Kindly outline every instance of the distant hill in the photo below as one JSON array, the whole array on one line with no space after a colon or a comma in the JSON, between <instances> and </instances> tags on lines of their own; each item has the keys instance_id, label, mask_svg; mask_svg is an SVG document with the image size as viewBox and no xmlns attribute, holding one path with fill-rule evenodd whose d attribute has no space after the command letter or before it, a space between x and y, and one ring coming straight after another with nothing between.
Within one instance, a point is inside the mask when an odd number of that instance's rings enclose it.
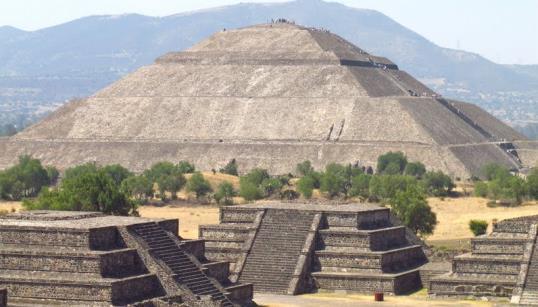
<instances>
[{"instance_id":1,"label":"distant hill","mask_svg":"<svg viewBox=\"0 0 538 307\"><path fill-rule=\"evenodd\" d=\"M281 17L293 20L299 24L325 28L344 37L369 52L387 57L443 95L476 103L506 121L513 123L538 121L538 75L536 67L498 65L474 53L442 48L377 11L351 8L337 3L301 0L293 2L272 4L242 4L164 17L149 17L135 14L115 16L92 16L33 32L26 32L10 27L0 27L0 115L0 121L22 124L28 119L33 120L71 98L89 95L113 81L143 65L150 63L157 57L169 51L181 50L223 28L234 28L265 22Z\"/></svg>"}]
</instances>

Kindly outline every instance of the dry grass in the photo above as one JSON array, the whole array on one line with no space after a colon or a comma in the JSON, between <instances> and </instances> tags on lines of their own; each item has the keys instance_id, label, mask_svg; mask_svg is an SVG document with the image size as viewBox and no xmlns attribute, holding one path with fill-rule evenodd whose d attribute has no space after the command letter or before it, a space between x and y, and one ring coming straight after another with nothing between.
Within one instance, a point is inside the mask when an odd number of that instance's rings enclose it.
<instances>
[{"instance_id":1,"label":"dry grass","mask_svg":"<svg viewBox=\"0 0 538 307\"><path fill-rule=\"evenodd\" d=\"M436 214L439 222L432 236L428 237L428 241L443 240L456 240L469 238L473 236L469 229L468 224L471 219L479 219L489 221L491 231L491 223L493 219L500 220L517 217L538 214L538 205L536 202L524 204L517 207L503 207L491 208L487 206L487 200L482 198L470 197L462 197L460 198L446 198L443 200L439 198L429 198L428 201L433 210Z\"/></svg>"},{"instance_id":2,"label":"dry grass","mask_svg":"<svg viewBox=\"0 0 538 307\"><path fill-rule=\"evenodd\" d=\"M139 208L139 212L142 217L153 218L175 218L179 219L179 235L184 238L189 239L198 239L198 226L205 224L217 224L219 221L219 209L217 206L207 205L190 205L182 204L180 205L170 204L165 206L142 206Z\"/></svg>"}]
</instances>

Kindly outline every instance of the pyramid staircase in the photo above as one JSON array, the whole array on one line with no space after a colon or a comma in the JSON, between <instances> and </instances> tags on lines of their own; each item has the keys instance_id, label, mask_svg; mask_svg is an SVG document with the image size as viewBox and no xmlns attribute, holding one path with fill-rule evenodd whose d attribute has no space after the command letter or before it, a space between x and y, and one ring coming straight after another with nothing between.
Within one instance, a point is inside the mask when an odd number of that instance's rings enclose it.
<instances>
[{"instance_id":1,"label":"pyramid staircase","mask_svg":"<svg viewBox=\"0 0 538 307\"><path fill-rule=\"evenodd\" d=\"M538 305L538 246L534 241L534 247L528 268L526 279L524 287L521 298L519 303L525 305Z\"/></svg>"},{"instance_id":2,"label":"pyramid staircase","mask_svg":"<svg viewBox=\"0 0 538 307\"><path fill-rule=\"evenodd\" d=\"M285 211L269 209L266 213L258 231L256 238L239 279L241 282L252 283L255 285L255 289L260 292L283 293L287 293L300 255L315 215L315 213L309 212L298 212L292 215Z\"/></svg>"},{"instance_id":3,"label":"pyramid staircase","mask_svg":"<svg viewBox=\"0 0 538 307\"><path fill-rule=\"evenodd\" d=\"M218 286L216 282L206 275L199 264L181 248L177 242L161 227L156 223L147 223L145 224L139 224L131 226L131 230L140 238L145 242L149 249L151 254L170 270L174 277L174 280L180 285L185 287L199 297L210 297L212 301L218 302L223 306L235 306L226 296L225 290Z\"/></svg>"},{"instance_id":4,"label":"pyramid staircase","mask_svg":"<svg viewBox=\"0 0 538 307\"><path fill-rule=\"evenodd\" d=\"M391 222L390 211L386 208L374 207L370 210L365 210L358 204L347 211L329 206L320 206L318 210L315 204L289 204L279 208L275 206L238 206L221 208L220 225L200 225L200 237L206 241L206 257L213 261L230 261L232 275L238 276L240 281L253 283L255 292L265 292L294 294L313 291L317 289L336 290L347 290L368 293L375 291L398 294L408 292L420 288L420 278L418 268L427 261L421 245L411 244L406 235L406 229Z\"/></svg>"}]
</instances>

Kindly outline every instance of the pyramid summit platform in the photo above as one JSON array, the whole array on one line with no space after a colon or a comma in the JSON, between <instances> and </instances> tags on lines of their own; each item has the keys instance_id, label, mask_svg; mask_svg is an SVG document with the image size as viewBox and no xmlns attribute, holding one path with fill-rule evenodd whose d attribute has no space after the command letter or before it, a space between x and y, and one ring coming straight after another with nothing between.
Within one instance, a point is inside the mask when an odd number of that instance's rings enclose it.
<instances>
[{"instance_id":1,"label":"pyramid summit platform","mask_svg":"<svg viewBox=\"0 0 538 307\"><path fill-rule=\"evenodd\" d=\"M359 162L364 166L374 166L378 156L389 151L403 151L411 160L423 162L428 168L441 170L455 177L467 178L478 173L484 164L493 162L517 169L538 164L538 142L531 141L478 107L467 103L444 99L387 59L370 54L328 31L303 27L288 23L273 23L219 32L183 52L170 53L158 58L154 64L143 67L88 98L65 105L42 121L12 137L0 139L0 169L16 163L18 155L29 154L61 169L91 161L102 164L119 163L135 171L140 171L159 161L189 160L202 169L219 169L232 159L237 159L241 172L262 166L274 174L291 172L300 161L309 160L319 169L332 162L349 163Z\"/></svg>"}]
</instances>

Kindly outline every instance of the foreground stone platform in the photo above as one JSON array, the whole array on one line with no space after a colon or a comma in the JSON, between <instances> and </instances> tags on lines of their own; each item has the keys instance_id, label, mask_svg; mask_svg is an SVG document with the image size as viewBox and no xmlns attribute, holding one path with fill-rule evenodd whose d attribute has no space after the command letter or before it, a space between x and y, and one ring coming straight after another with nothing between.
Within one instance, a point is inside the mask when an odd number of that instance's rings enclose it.
<instances>
[{"instance_id":1,"label":"foreground stone platform","mask_svg":"<svg viewBox=\"0 0 538 307\"><path fill-rule=\"evenodd\" d=\"M178 220L158 220L129 217L107 216L97 213L30 211L0 217L0 288L7 288L10 306L52 305L57 306L123 306L127 304L150 306L172 303L176 306L244 306L252 304L252 285L232 283L228 278L226 263L212 263L203 258L203 242L182 240L178 235Z\"/></svg>"},{"instance_id":2,"label":"foreground stone platform","mask_svg":"<svg viewBox=\"0 0 538 307\"><path fill-rule=\"evenodd\" d=\"M445 296L483 296L510 297L513 303L538 305L538 253L536 244L538 216L527 217L505 220L495 224L491 234L477 237L472 239L471 244L472 249L471 253L458 256L453 260L451 272L431 278L428 288L430 294Z\"/></svg>"},{"instance_id":3,"label":"foreground stone platform","mask_svg":"<svg viewBox=\"0 0 538 307\"><path fill-rule=\"evenodd\" d=\"M200 225L200 237L206 241L206 257L213 261L230 261L231 280L254 284L255 292L262 292L296 294L314 291L318 289L337 290L348 290L369 293L376 291L398 294L410 292L421 287L419 272L418 268L427 261L421 245L417 244L419 240L410 233L391 216L389 209L370 204L335 204L273 203L269 202L230 207L222 207L220 213L220 225Z\"/></svg>"}]
</instances>

